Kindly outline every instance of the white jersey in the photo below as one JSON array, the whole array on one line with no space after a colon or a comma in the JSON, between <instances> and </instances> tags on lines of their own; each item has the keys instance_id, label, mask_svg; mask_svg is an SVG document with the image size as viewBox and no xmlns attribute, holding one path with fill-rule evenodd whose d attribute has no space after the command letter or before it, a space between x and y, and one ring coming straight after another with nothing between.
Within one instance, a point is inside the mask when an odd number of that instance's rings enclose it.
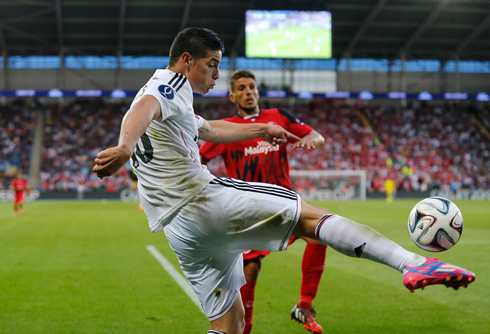
<instances>
[{"instance_id":1,"label":"white jersey","mask_svg":"<svg viewBox=\"0 0 490 334\"><path fill-rule=\"evenodd\" d=\"M138 187L141 203L147 216L152 233L162 230L164 226L170 222L176 212L205 188L214 177L209 172L206 167L201 165L198 144L198 128L202 126L204 122L202 118L194 114L192 89L186 77L182 74L165 69L156 71L152 77L144 87L140 89L132 105L139 101L144 95L150 95L156 98L160 104L162 117L152 121L145 133L139 140L131 160L132 166L138 179Z\"/></svg>"}]
</instances>

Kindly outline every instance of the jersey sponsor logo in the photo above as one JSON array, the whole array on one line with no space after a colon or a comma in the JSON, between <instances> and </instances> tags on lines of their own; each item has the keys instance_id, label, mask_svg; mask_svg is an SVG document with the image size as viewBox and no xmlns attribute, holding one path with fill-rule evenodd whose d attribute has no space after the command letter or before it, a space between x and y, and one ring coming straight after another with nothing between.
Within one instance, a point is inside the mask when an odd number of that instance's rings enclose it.
<instances>
[{"instance_id":1,"label":"jersey sponsor logo","mask_svg":"<svg viewBox=\"0 0 490 334\"><path fill-rule=\"evenodd\" d=\"M262 154L268 154L271 152L275 151L279 151L279 145L274 146L269 143L265 141L259 141L255 147L251 146L247 148L245 148L245 158L247 155Z\"/></svg>"},{"instance_id":2,"label":"jersey sponsor logo","mask_svg":"<svg viewBox=\"0 0 490 334\"><path fill-rule=\"evenodd\" d=\"M158 88L159 91L161 95L165 98L169 100L172 100L175 96L174 90L170 86L166 85L160 85Z\"/></svg>"}]
</instances>

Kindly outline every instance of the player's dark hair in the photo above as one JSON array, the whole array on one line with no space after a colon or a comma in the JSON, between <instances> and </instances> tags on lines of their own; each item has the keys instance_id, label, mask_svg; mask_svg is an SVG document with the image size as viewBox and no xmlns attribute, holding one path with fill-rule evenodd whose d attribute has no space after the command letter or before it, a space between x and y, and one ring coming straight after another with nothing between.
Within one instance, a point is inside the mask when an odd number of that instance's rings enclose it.
<instances>
[{"instance_id":1,"label":"player's dark hair","mask_svg":"<svg viewBox=\"0 0 490 334\"><path fill-rule=\"evenodd\" d=\"M219 37L217 33L207 28L189 27L178 33L171 45L169 55L169 66L172 66L176 64L183 53L187 52L192 55L193 58L197 60L206 57L209 51L216 51L220 50L223 54L225 49L223 41Z\"/></svg>"},{"instance_id":2,"label":"player's dark hair","mask_svg":"<svg viewBox=\"0 0 490 334\"><path fill-rule=\"evenodd\" d=\"M242 78L252 78L255 82L256 80L255 76L251 71L247 70L236 70L232 75L230 78L229 83L229 88L231 93L235 92L234 91L235 82L239 79Z\"/></svg>"}]
</instances>

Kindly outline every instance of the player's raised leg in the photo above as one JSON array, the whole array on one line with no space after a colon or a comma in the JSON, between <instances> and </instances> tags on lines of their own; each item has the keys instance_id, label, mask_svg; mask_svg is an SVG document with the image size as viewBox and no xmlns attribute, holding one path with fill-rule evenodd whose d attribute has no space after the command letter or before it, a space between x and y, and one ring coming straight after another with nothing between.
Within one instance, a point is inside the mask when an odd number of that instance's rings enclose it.
<instances>
[{"instance_id":1,"label":"player's raised leg","mask_svg":"<svg viewBox=\"0 0 490 334\"><path fill-rule=\"evenodd\" d=\"M436 259L428 259L420 255L408 251L369 227L355 222L347 218L329 213L322 208L310 206L303 201L301 215L293 234L300 236L313 237L343 254L353 257L369 259L389 266L398 270L403 273L405 286L411 291L428 285L441 284L455 288L466 286L475 280L475 274L462 268L441 262Z\"/></svg>"}]
</instances>

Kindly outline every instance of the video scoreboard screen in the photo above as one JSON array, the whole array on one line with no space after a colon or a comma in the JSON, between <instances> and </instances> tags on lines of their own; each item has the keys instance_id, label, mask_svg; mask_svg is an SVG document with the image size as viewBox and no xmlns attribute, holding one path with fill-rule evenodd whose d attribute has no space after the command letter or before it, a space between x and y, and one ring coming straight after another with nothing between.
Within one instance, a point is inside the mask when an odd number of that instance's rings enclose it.
<instances>
[{"instance_id":1,"label":"video scoreboard screen","mask_svg":"<svg viewBox=\"0 0 490 334\"><path fill-rule=\"evenodd\" d=\"M275 11L253 10L247 10L245 31L246 41L246 56L250 58L280 58L303 59L328 59L332 58L332 32L331 13L327 11L293 11L281 10Z\"/></svg>"}]
</instances>

